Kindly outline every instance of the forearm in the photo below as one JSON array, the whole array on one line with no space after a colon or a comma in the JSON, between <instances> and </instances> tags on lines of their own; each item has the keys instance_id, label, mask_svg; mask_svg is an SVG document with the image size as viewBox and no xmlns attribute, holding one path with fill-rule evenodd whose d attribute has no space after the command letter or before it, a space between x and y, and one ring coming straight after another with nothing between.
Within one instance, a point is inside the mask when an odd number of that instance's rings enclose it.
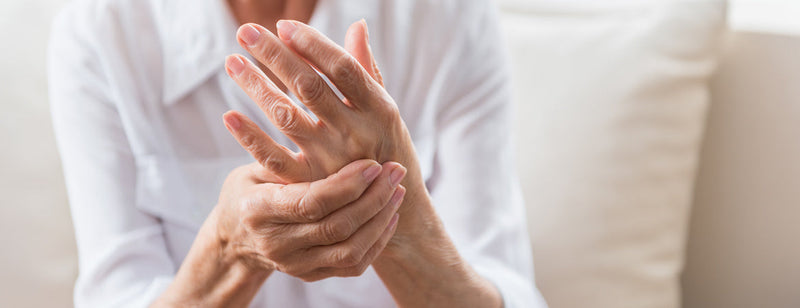
<instances>
[{"instance_id":1,"label":"forearm","mask_svg":"<svg viewBox=\"0 0 800 308\"><path fill-rule=\"evenodd\" d=\"M235 255L231 253L227 243L221 240L217 233L215 210L209 217L201 229L184 261L170 286L151 307L195 306L206 307L247 307L271 271L255 268L244 263Z\"/></svg>"},{"instance_id":2,"label":"forearm","mask_svg":"<svg viewBox=\"0 0 800 308\"><path fill-rule=\"evenodd\" d=\"M503 307L502 298L495 286L477 273L459 254L428 201L428 205L420 206L426 214L400 218L409 218L403 223L410 223L417 226L411 233L397 234L381 256L372 265L392 295L399 307ZM408 220L421 220L413 222Z\"/></svg>"}]
</instances>

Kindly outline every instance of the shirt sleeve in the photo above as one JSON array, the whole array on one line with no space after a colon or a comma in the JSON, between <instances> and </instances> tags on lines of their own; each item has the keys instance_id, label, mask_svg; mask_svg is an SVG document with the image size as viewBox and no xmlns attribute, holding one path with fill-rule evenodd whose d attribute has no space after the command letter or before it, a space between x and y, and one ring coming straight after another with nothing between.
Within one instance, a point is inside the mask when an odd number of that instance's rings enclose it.
<instances>
[{"instance_id":1,"label":"shirt sleeve","mask_svg":"<svg viewBox=\"0 0 800 308\"><path fill-rule=\"evenodd\" d=\"M459 27L448 26L458 32L447 57L455 60L447 70L448 87L441 98L437 114L437 138L433 177L428 183L434 202L444 223L460 252L476 271L495 285L502 295L505 307L546 307L545 303L533 283L532 263L529 238L525 218L525 210L515 170L514 149L511 136L512 108L506 56L496 18L496 12L489 1L475 1L474 10L465 16Z\"/></svg>"},{"instance_id":2,"label":"shirt sleeve","mask_svg":"<svg viewBox=\"0 0 800 308\"><path fill-rule=\"evenodd\" d=\"M72 15L69 7L54 21L48 53L49 92L54 129L62 161L78 248L80 269L74 292L75 307L147 307L170 283L175 270L166 247L162 227L159 220L138 210L135 205L135 195L137 180L135 161L105 74L109 71L103 68L96 48L99 43L92 40L91 27L84 25L90 18Z\"/></svg>"}]
</instances>

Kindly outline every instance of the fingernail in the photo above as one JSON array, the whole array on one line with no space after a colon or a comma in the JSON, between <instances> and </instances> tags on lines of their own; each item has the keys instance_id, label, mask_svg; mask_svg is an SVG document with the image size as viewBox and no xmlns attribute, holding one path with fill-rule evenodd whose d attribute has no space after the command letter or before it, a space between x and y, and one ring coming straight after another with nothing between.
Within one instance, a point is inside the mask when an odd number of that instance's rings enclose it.
<instances>
[{"instance_id":1,"label":"fingernail","mask_svg":"<svg viewBox=\"0 0 800 308\"><path fill-rule=\"evenodd\" d=\"M404 167L400 166L397 166L392 172L390 175L390 182L393 187L396 187L402 180L405 175L406 171Z\"/></svg>"},{"instance_id":2,"label":"fingernail","mask_svg":"<svg viewBox=\"0 0 800 308\"><path fill-rule=\"evenodd\" d=\"M399 189L396 189L390 200L390 204L395 206L398 205L404 196L405 192L405 189L397 188Z\"/></svg>"},{"instance_id":3,"label":"fingernail","mask_svg":"<svg viewBox=\"0 0 800 308\"><path fill-rule=\"evenodd\" d=\"M249 46L253 46L258 42L260 35L259 30L252 25L247 25L240 28L239 35L244 42Z\"/></svg>"},{"instance_id":4,"label":"fingernail","mask_svg":"<svg viewBox=\"0 0 800 308\"><path fill-rule=\"evenodd\" d=\"M368 181L372 181L377 177L381 170L381 166L379 165L374 165L372 166L371 166L363 172L363 174L364 178Z\"/></svg>"},{"instance_id":5,"label":"fingernail","mask_svg":"<svg viewBox=\"0 0 800 308\"><path fill-rule=\"evenodd\" d=\"M232 55L233 56L228 56L226 60L226 66L229 70L231 75L236 76L240 75L241 73L244 69L245 65L243 61L242 61L240 57Z\"/></svg>"},{"instance_id":6,"label":"fingernail","mask_svg":"<svg viewBox=\"0 0 800 308\"><path fill-rule=\"evenodd\" d=\"M391 229L394 228L399 220L399 214L396 213L392 218L390 221L388 227L387 225L387 229Z\"/></svg>"},{"instance_id":7,"label":"fingernail","mask_svg":"<svg viewBox=\"0 0 800 308\"><path fill-rule=\"evenodd\" d=\"M232 114L229 113L224 115L224 120L227 125L234 130L238 130L241 126L241 123L237 117Z\"/></svg>"},{"instance_id":8,"label":"fingernail","mask_svg":"<svg viewBox=\"0 0 800 308\"><path fill-rule=\"evenodd\" d=\"M297 27L293 22L285 20L279 20L276 25L280 38L284 39L285 40L291 40L291 39L297 28Z\"/></svg>"}]
</instances>

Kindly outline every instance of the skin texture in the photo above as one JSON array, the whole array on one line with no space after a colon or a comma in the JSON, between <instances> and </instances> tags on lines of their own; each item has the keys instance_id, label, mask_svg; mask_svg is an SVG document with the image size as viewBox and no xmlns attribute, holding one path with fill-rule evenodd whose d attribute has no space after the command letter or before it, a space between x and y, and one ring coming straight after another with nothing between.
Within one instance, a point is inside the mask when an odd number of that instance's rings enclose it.
<instances>
[{"instance_id":1,"label":"skin texture","mask_svg":"<svg viewBox=\"0 0 800 308\"><path fill-rule=\"evenodd\" d=\"M380 253L395 231L399 217L396 212L402 201L406 189L398 184L405 174L405 168L392 162L381 165L371 160L360 160L349 164L337 172L324 179L312 182L281 184L271 183L268 173L257 163L242 166L231 172L224 183L218 204L202 227L186 259L179 270L173 283L154 306L196 305L203 306L246 306L272 271L278 270L307 281L313 281L334 276L360 276Z\"/></svg>"},{"instance_id":2,"label":"skin texture","mask_svg":"<svg viewBox=\"0 0 800 308\"><path fill-rule=\"evenodd\" d=\"M243 24L237 34L240 44L263 65L253 64L241 55L231 55L225 60L228 73L264 112L268 119L301 148L297 154L278 144L242 113L231 111L223 116L225 125L240 144L256 159L255 163L238 168L231 173L223 186L218 205L207 219L172 284L154 306L196 305L201 306L247 306L265 279L275 270L310 281L337 276L358 276L372 264L399 307L501 307L502 301L495 287L476 273L459 255L436 213L424 183L411 138L394 101L383 87L381 76L369 47L366 22L355 22L348 31L343 49L315 30L299 21L279 21L276 28L278 35L257 24ZM287 97L283 90L292 91L320 120L315 121ZM312 66L327 76L346 98L341 101L317 74Z\"/></svg>"},{"instance_id":3,"label":"skin texture","mask_svg":"<svg viewBox=\"0 0 800 308\"><path fill-rule=\"evenodd\" d=\"M276 22L281 19L289 19L303 21L307 22L311 17L316 6L317 0L293 0L289 1L283 0L228 0L229 7L232 14L239 24L252 23L263 25L274 34L276 30ZM258 65L270 79L278 81L273 73L259 63ZM283 90L286 91L286 87L279 80L276 84Z\"/></svg>"}]
</instances>

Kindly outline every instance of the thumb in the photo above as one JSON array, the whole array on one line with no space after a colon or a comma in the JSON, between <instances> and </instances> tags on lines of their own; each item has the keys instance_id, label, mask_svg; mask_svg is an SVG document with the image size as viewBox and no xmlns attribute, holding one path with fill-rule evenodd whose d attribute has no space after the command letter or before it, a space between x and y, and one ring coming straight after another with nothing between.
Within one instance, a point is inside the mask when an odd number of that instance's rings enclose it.
<instances>
[{"instance_id":1,"label":"thumb","mask_svg":"<svg viewBox=\"0 0 800 308\"><path fill-rule=\"evenodd\" d=\"M374 80L383 86L383 80L371 50L369 43L369 36L366 21L362 19L350 25L346 34L345 41L345 48L366 70Z\"/></svg>"}]
</instances>

